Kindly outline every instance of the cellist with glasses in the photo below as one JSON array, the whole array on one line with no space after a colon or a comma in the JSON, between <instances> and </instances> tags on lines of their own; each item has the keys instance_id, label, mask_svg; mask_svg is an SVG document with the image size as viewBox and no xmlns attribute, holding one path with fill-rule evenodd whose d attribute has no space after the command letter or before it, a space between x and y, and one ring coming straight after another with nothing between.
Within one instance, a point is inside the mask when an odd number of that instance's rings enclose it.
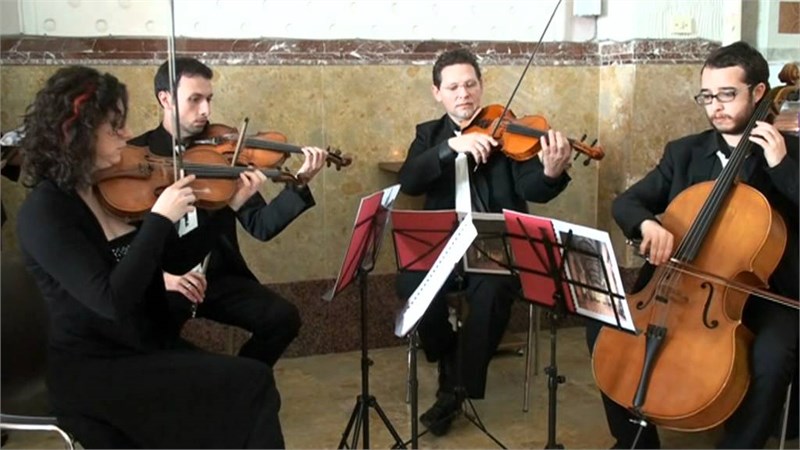
<instances>
[{"instance_id":1,"label":"cellist with glasses","mask_svg":"<svg viewBox=\"0 0 800 450\"><path fill-rule=\"evenodd\" d=\"M769 291L794 300L798 299L798 138L783 135L768 121L755 120L759 103L770 92L768 63L759 52L742 41L717 49L708 56L701 70L700 89L694 100L705 111L712 129L668 143L658 166L614 200L613 216L628 238L641 240L639 251L649 259L634 288L636 293L647 284L655 266L670 265L679 241L657 218L677 196L698 183L715 180L732 157L730 153L746 140L753 144L742 164L739 180L763 194L772 210L778 214L785 224L786 245L768 281ZM798 310L751 295L742 311L742 323L753 335L747 366L751 379L741 401L724 423L724 432L718 444L718 448L763 448L767 440L780 423L780 415L788 387L796 375L798 360ZM603 401L611 433L617 439L615 448L660 448L657 430L650 424L641 430L629 410L603 395ZM596 359L601 346L596 344L600 326L591 322L587 327L587 342ZM729 242L724 245L734 251L739 242ZM726 257L723 251L719 253L720 261Z\"/></svg>"}]
</instances>

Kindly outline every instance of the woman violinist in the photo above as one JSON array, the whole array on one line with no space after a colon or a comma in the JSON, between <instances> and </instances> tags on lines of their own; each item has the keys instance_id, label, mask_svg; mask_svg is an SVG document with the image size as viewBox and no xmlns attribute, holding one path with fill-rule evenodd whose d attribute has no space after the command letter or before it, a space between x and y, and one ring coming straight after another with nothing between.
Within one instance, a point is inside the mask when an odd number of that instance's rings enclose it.
<instances>
[{"instance_id":1,"label":"woman violinist","mask_svg":"<svg viewBox=\"0 0 800 450\"><path fill-rule=\"evenodd\" d=\"M188 186L194 176L183 178L166 188L140 223L129 223L103 210L90 183L94 172L117 163L127 135L126 120L128 95L125 87L114 76L84 67L68 67L55 72L28 108L24 123L27 134L23 144L25 182L33 188L20 209L17 232L26 263L47 302L50 312L48 385L51 402L60 423L86 448L269 448L284 446L278 415L280 401L270 367L260 362L204 352L181 340L169 320L162 270L185 271L203 258L212 235L218 233L220 222L214 220L179 239L173 224L193 208L194 194ZM230 204L242 204L250 192L245 188L236 193Z\"/></svg>"},{"instance_id":2,"label":"woman violinist","mask_svg":"<svg viewBox=\"0 0 800 450\"><path fill-rule=\"evenodd\" d=\"M649 258L634 291L643 290L653 272L653 266L668 267L672 258L683 248L667 225L667 214L657 219L679 195L692 191L699 183L721 179L727 172L722 167L741 165L738 175L744 184L744 192L757 191L753 195L766 204L766 211L761 217L779 216L774 222L780 232L785 222L785 246L776 250L768 282L770 292L798 300L798 140L780 134L769 122L759 120L760 102L769 92L767 62L759 52L744 42L738 42L717 50L709 55L701 71L701 89L694 99L704 110L713 129L668 143L658 166L617 198L613 204L613 215L627 237L643 239L639 250ZM741 395L726 412L725 432L718 444L720 448L762 448L770 435L780 422L779 414L790 382L797 369L798 331L797 310L752 295L739 310L747 337L753 334L748 357L741 366L749 377L749 386L743 386ZM661 445L656 431L651 425L641 430L631 421L628 410L604 395L604 404L611 432L617 440L615 448L631 448L637 438L636 448L656 448ZM714 247L713 264L722 265L744 246L745 237L755 234L753 223L737 223L745 232L738 238ZM598 338L598 326L591 324L587 330L587 340L593 354L596 377L599 369L598 360L609 347L602 344L603 338L614 334L616 330L603 330ZM699 315L681 318L685 324L705 324L706 331L712 332L722 318L717 314L707 321ZM714 226L701 245L711 245L720 226ZM694 357L685 346L678 349L685 361ZM648 399L660 394L675 398L676 392L654 393L651 386ZM665 347L655 356L656 366L664 361ZM667 330L664 346L669 346L670 335L675 336L674 331ZM709 359L722 348L707 348ZM733 205L733 199L730 204L722 203L722 214ZM670 308L682 308L681 301ZM694 383L685 377L684 384Z\"/></svg>"}]
</instances>

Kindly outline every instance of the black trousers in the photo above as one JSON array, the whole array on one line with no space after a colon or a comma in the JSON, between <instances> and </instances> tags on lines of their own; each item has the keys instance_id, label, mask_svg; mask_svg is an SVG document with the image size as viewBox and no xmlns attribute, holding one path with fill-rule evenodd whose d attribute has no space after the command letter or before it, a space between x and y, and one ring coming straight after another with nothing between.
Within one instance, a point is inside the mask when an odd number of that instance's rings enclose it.
<instances>
[{"instance_id":1,"label":"black trousers","mask_svg":"<svg viewBox=\"0 0 800 450\"><path fill-rule=\"evenodd\" d=\"M265 364L251 359L215 354L192 348L187 342L177 348L135 355L89 357L52 353L49 358L48 386L51 400L60 424L86 448L283 448L284 442L279 419L280 397L276 388L271 368Z\"/></svg>"},{"instance_id":2,"label":"black trousers","mask_svg":"<svg viewBox=\"0 0 800 450\"><path fill-rule=\"evenodd\" d=\"M466 293L468 311L461 330L463 347L461 354L461 370L460 377L468 395L472 398L484 398L488 365L500 342L508 324L512 302L519 289L519 283L516 278L503 276L467 274L464 278L463 287ZM458 354L457 349L458 339L449 320L449 312L445 293L458 289L452 277L434 299L417 326L421 345L429 362L440 362L439 391L452 392L460 376L456 371ZM397 290L399 298L408 299L426 274L407 272L398 274Z\"/></svg>"},{"instance_id":3,"label":"black trousers","mask_svg":"<svg viewBox=\"0 0 800 450\"><path fill-rule=\"evenodd\" d=\"M255 359L273 366L297 335L301 325L300 315L296 306L289 301L252 278L240 276L217 276L209 278L204 302L200 304L197 310L197 316L242 328L252 333L251 337L240 349L239 356ZM191 316L191 304L183 295L176 292L168 292L170 307L178 328Z\"/></svg>"},{"instance_id":4,"label":"black trousers","mask_svg":"<svg viewBox=\"0 0 800 450\"><path fill-rule=\"evenodd\" d=\"M785 401L788 386L796 375L798 360L798 314L796 310L761 299L751 297L746 304L743 315L743 322L755 335L750 357L751 384L740 406L726 422L722 439L718 444L718 448L762 448L781 420L780 414ZM631 448L638 426L630 422L631 414L624 408L603 395L603 403L611 433L617 440L617 448ZM637 448L660 448L660 442L656 429L649 425L641 435ZM587 343L591 352L601 326L594 321L587 325L586 333Z\"/></svg>"}]
</instances>

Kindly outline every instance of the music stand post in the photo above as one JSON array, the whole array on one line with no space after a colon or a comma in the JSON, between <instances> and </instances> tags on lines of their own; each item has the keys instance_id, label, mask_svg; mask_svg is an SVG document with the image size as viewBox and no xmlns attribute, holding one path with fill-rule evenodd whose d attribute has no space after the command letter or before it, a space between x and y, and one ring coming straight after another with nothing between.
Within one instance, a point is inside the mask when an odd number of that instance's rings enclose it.
<instances>
[{"instance_id":1,"label":"music stand post","mask_svg":"<svg viewBox=\"0 0 800 450\"><path fill-rule=\"evenodd\" d=\"M417 365L418 334L415 326L412 330L409 336L410 341L409 370L409 385L411 416L411 439L403 444L411 444L411 449L418 449L418 439L419 435L418 424L418 388Z\"/></svg>"},{"instance_id":2,"label":"music stand post","mask_svg":"<svg viewBox=\"0 0 800 450\"><path fill-rule=\"evenodd\" d=\"M559 374L556 358L557 336L557 330L562 319L567 315L566 300L563 288L564 277L560 276L564 267L558 263L555 257L555 247L559 243L553 243L546 239L536 239L526 233L524 239L530 241L533 249L533 242L541 243L545 248L547 276L553 279L556 287L552 297L553 303L549 310L550 320L550 357L549 366L544 369L548 379L548 438L545 449L564 449L563 445L555 442L555 435L557 411L557 393L558 385L565 383L566 377ZM509 269L513 273L523 272L540 273L498 260L478 249L479 252L499 266ZM572 234L570 231L566 239L567 245L571 240ZM506 254L506 261L511 261L510 255ZM562 261L566 261L566 249ZM541 254L537 254L541 259ZM505 235L503 239L505 244Z\"/></svg>"},{"instance_id":3,"label":"music stand post","mask_svg":"<svg viewBox=\"0 0 800 450\"><path fill-rule=\"evenodd\" d=\"M529 301L548 307L550 316L550 357L549 366L545 369L548 379L548 436L545 449L560 449L565 447L556 441L557 405L557 395L558 385L566 382L566 376L559 374L556 357L557 347L557 328L565 316L570 312L577 313L574 303L570 309L567 300L566 285L588 289L613 299L624 299L624 297L612 291L612 285L608 277L608 271L602 257L599 253L582 250L573 246L573 233L572 228L567 232L563 244L549 237L546 229L540 226L538 230L541 237L537 237L517 218L517 227L521 228L522 234L506 233L506 239L513 238L525 241L534 255L533 259L542 269L519 266L520 256L515 256L514 263L510 264L512 271L518 274L529 273L553 280L554 288L549 300L525 297ZM596 259L600 267L606 287L594 286L568 278L565 267L570 253L577 253ZM618 329L622 327L616 306L612 307ZM544 247L544 256L537 245Z\"/></svg>"},{"instance_id":4,"label":"music stand post","mask_svg":"<svg viewBox=\"0 0 800 450\"><path fill-rule=\"evenodd\" d=\"M392 231L397 269L399 273L412 272L421 272L430 268L432 260L438 256L442 248L452 235L458 224L455 212L445 214L444 222L452 223L452 225L440 224L436 221L420 221L415 224L423 223L429 226L420 229L417 225L407 227L398 216L405 214L417 214L419 211L393 211ZM409 333L409 377L408 381L409 401L411 412L411 438L403 443L404 447L410 445L412 449L418 449L418 438L428 432L428 429L419 434L418 419L418 397L417 352L419 345L417 326L415 324ZM409 251L398 250L402 247ZM405 244L399 244L402 239Z\"/></svg>"},{"instance_id":5,"label":"music stand post","mask_svg":"<svg viewBox=\"0 0 800 450\"><path fill-rule=\"evenodd\" d=\"M550 275L555 283L556 289L553 295L554 306L550 311L550 359L549 366L544 369L547 376L548 394L548 437L545 449L561 449L565 447L561 444L556 442L557 398L558 385L565 383L567 377L559 374L556 358L557 344L557 330L561 321L566 314L566 299L563 288L561 273L563 268L556 262L553 243L544 238L543 243L545 247L550 269ZM571 231L567 238L567 242L571 242ZM561 260L566 262L566 257Z\"/></svg>"},{"instance_id":6,"label":"music stand post","mask_svg":"<svg viewBox=\"0 0 800 450\"><path fill-rule=\"evenodd\" d=\"M432 260L437 258L444 245L452 236L458 226L457 216L455 212L442 211L434 213L428 212L395 211L394 214L422 219L422 216L429 215L429 220L412 220L407 226L401 217L393 216L393 231L398 272L421 272L431 268ZM501 448L506 448L499 440L486 429L466 391L462 377L463 353L464 349L462 332L464 313L467 304L464 286L463 256L451 271L457 288L443 295L453 298L459 310L456 313L456 375L454 393L461 407L450 415L440 418L440 421L450 420L460 413ZM411 448L418 448L418 437L430 431L418 432L418 419L417 342L418 337L415 324L410 335L410 376L409 383L411 411L411 439L405 443L411 444ZM399 244L402 237L404 244ZM437 217L432 214L442 214Z\"/></svg>"},{"instance_id":7,"label":"music stand post","mask_svg":"<svg viewBox=\"0 0 800 450\"><path fill-rule=\"evenodd\" d=\"M348 286L356 278L359 286L361 354L360 364L361 376L361 393L357 396L355 405L341 438L338 448L358 448L359 435L361 435L364 449L370 448L369 408L375 409L386 428L395 440L394 448L405 448L403 441L378 403L376 397L369 392L369 368L373 363L368 354L368 308L368 275L374 268L383 233L388 216L388 210L381 203L380 192L363 199L354 227L353 237L344 261L342 270L333 289L322 298L329 300ZM347 441L351 431L353 432L350 447ZM365 232L362 227L368 227ZM362 212L367 216L361 217Z\"/></svg>"}]
</instances>

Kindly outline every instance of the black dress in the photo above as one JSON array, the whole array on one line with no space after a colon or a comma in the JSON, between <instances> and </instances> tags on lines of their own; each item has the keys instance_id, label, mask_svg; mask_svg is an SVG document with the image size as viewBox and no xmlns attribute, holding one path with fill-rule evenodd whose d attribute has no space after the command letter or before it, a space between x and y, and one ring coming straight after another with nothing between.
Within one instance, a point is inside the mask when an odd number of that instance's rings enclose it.
<instances>
[{"instance_id":1,"label":"black dress","mask_svg":"<svg viewBox=\"0 0 800 450\"><path fill-rule=\"evenodd\" d=\"M270 366L254 360L208 353L180 340L169 323L162 269L189 270L208 250L207 242L219 231L218 221L210 220L207 225L179 239L171 222L160 214L148 213L134 232L109 242L92 212L76 193L64 191L45 180L30 193L19 212L18 235L26 263L47 302L50 316L48 371L49 396L60 423L86 447L207 448L283 447L278 413L280 402Z\"/></svg>"}]
</instances>

